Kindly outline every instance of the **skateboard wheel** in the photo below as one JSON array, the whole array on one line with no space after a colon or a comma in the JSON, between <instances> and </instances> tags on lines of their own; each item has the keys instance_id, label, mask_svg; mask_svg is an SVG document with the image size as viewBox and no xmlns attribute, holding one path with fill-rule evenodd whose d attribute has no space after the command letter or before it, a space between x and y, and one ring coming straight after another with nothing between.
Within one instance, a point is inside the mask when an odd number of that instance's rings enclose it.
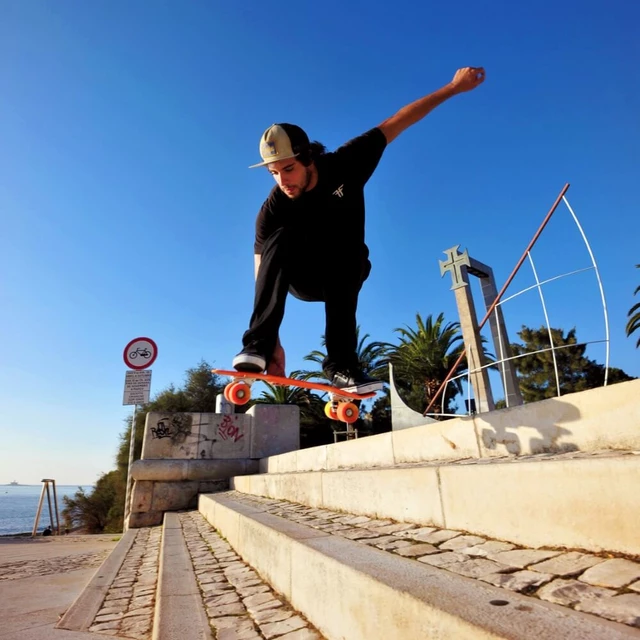
<instances>
[{"instance_id":1,"label":"skateboard wheel","mask_svg":"<svg viewBox=\"0 0 640 640\"><path fill-rule=\"evenodd\" d=\"M250 387L246 383L241 381L242 382L236 382L230 385L228 391L229 401L237 405L242 405L247 403L250 399Z\"/></svg>"},{"instance_id":2,"label":"skateboard wheel","mask_svg":"<svg viewBox=\"0 0 640 640\"><path fill-rule=\"evenodd\" d=\"M359 413L358 409L355 404L349 402L347 403L341 403L338 407L336 412L338 420L348 423L353 423L358 419Z\"/></svg>"},{"instance_id":3,"label":"skateboard wheel","mask_svg":"<svg viewBox=\"0 0 640 640\"><path fill-rule=\"evenodd\" d=\"M327 402L325 405L325 410L324 408L325 415L329 418L333 420L337 420L338 419L337 415L337 411L334 409L333 404L332 402Z\"/></svg>"},{"instance_id":4,"label":"skateboard wheel","mask_svg":"<svg viewBox=\"0 0 640 640\"><path fill-rule=\"evenodd\" d=\"M230 383L226 385L224 389L223 394L224 397L227 402L232 402L232 401L229 395L230 390L234 383Z\"/></svg>"}]
</instances>

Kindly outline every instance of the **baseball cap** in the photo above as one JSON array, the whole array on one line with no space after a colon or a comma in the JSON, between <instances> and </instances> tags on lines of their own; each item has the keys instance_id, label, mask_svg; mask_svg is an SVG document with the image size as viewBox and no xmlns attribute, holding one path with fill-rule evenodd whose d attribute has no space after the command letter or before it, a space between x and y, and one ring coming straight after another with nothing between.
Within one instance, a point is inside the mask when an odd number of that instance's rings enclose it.
<instances>
[{"instance_id":1,"label":"baseball cap","mask_svg":"<svg viewBox=\"0 0 640 640\"><path fill-rule=\"evenodd\" d=\"M261 138L260 142L259 149L263 162L249 166L249 168L261 167L277 161L296 157L310 145L309 138L303 129L296 125L287 123L278 123L272 125L266 129Z\"/></svg>"}]
</instances>

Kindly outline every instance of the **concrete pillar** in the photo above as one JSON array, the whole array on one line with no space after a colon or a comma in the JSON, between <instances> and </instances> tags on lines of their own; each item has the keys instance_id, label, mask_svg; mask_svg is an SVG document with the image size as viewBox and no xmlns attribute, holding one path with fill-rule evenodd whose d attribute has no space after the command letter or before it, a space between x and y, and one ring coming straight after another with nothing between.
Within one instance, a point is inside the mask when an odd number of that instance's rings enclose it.
<instances>
[{"instance_id":1,"label":"concrete pillar","mask_svg":"<svg viewBox=\"0 0 640 640\"><path fill-rule=\"evenodd\" d=\"M498 304L490 316L489 321L497 361L512 357L509 339L501 306ZM480 278L481 286L486 310L487 312L499 294L497 289L493 272L490 267L470 257L469 273ZM515 367L512 360L498 364L504 389L505 399L508 407L517 406L524 404Z\"/></svg>"},{"instance_id":2,"label":"concrete pillar","mask_svg":"<svg viewBox=\"0 0 640 640\"><path fill-rule=\"evenodd\" d=\"M479 369L487 364L484 356L472 293L469 285L468 268L471 263L466 249L462 254L458 253L459 244L445 251L448 256L448 260L440 262L441 276L450 271L453 282L451 289L455 292L460 324L465 346L468 367L471 372L469 377L473 388L477 414L494 410L495 406L491 390L487 368Z\"/></svg>"}]
</instances>

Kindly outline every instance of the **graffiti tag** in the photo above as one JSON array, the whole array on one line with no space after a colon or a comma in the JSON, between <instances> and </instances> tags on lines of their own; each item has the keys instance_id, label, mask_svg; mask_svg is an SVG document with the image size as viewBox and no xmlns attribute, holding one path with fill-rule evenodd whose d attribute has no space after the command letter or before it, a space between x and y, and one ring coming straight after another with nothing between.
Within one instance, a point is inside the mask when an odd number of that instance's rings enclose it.
<instances>
[{"instance_id":1,"label":"graffiti tag","mask_svg":"<svg viewBox=\"0 0 640 640\"><path fill-rule=\"evenodd\" d=\"M176 443L180 443L184 442L187 436L191 434L192 416L185 414L176 414L170 417L164 417L159 420L156 427L151 427L152 434L155 439L170 438Z\"/></svg>"},{"instance_id":2,"label":"graffiti tag","mask_svg":"<svg viewBox=\"0 0 640 640\"><path fill-rule=\"evenodd\" d=\"M169 438L173 435L170 428L162 422L159 422L157 427L151 427L151 431L154 438L155 439Z\"/></svg>"},{"instance_id":3,"label":"graffiti tag","mask_svg":"<svg viewBox=\"0 0 640 640\"><path fill-rule=\"evenodd\" d=\"M244 437L244 433L241 433L239 427L234 422L231 416L225 414L218 428L218 435L224 440L233 440L233 442L237 442Z\"/></svg>"}]
</instances>

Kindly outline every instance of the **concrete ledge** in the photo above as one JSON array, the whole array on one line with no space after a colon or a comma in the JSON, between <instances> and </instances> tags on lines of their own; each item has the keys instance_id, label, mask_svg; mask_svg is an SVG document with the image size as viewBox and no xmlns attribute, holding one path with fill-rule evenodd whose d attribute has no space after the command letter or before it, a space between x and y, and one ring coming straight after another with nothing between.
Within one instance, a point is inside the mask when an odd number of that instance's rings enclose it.
<instances>
[{"instance_id":1,"label":"concrete ledge","mask_svg":"<svg viewBox=\"0 0 640 640\"><path fill-rule=\"evenodd\" d=\"M254 475L232 478L230 487L240 492L381 519L389 518L400 521L460 530L533 548L545 546L583 549L594 552L608 551L640 556L640 537L637 532L640 509L640 455L607 454L600 457L588 457L590 456L549 459L489 460L459 464L435 464L401 468Z\"/></svg>"},{"instance_id":2,"label":"concrete ledge","mask_svg":"<svg viewBox=\"0 0 640 640\"><path fill-rule=\"evenodd\" d=\"M488 458L576 451L627 450L640 450L640 379L586 391L474 416L459 418L323 446L266 458L260 462L260 472L279 473L373 467L397 464L481 458Z\"/></svg>"},{"instance_id":3,"label":"concrete ledge","mask_svg":"<svg viewBox=\"0 0 640 640\"><path fill-rule=\"evenodd\" d=\"M424 638L489 639L529 640L536 637L569 640L620 640L639 637L636 630L515 593L506 593L501 589L377 549L268 514L248 505L239 504L223 494L199 496L199 511L229 542L238 554L258 572L298 610L309 619L328 640L348 639L352 640ZM503 607L491 603L506 602Z\"/></svg>"},{"instance_id":4,"label":"concrete ledge","mask_svg":"<svg viewBox=\"0 0 640 640\"><path fill-rule=\"evenodd\" d=\"M146 459L135 461L132 465L131 470L132 478L137 481L210 481L229 478L231 476L249 473L257 473L259 469L259 464L257 460L241 459L232 460L214 459L205 460L179 459Z\"/></svg>"},{"instance_id":5,"label":"concrete ledge","mask_svg":"<svg viewBox=\"0 0 640 640\"><path fill-rule=\"evenodd\" d=\"M115 547L96 572L90 581L56 625L55 628L79 631L87 631L92 624L110 587L117 575L127 554L136 538L137 532L129 529L123 536Z\"/></svg>"},{"instance_id":6,"label":"concrete ledge","mask_svg":"<svg viewBox=\"0 0 640 640\"><path fill-rule=\"evenodd\" d=\"M441 499L447 528L464 529L469 525L488 536L515 541L519 544L532 547L555 545L598 552L607 551L640 556L640 537L638 533L638 515L640 511L640 456L633 455L611 457L533 461L519 461L510 463L444 466L440 468Z\"/></svg>"},{"instance_id":7,"label":"concrete ledge","mask_svg":"<svg viewBox=\"0 0 640 640\"><path fill-rule=\"evenodd\" d=\"M197 494L202 493L208 493L228 489L229 479L205 481L134 481L131 497L132 513L127 517L126 528L136 528L144 526L156 526L161 524L163 520L163 514L168 511L177 511L189 508L194 508L197 504Z\"/></svg>"},{"instance_id":8,"label":"concrete ledge","mask_svg":"<svg viewBox=\"0 0 640 640\"><path fill-rule=\"evenodd\" d=\"M213 635L202 602L201 594L196 581L192 563L183 535L178 515L174 513L166 513L164 520L158 579L158 585L152 635L152 640L213 640Z\"/></svg>"},{"instance_id":9,"label":"concrete ledge","mask_svg":"<svg viewBox=\"0 0 640 640\"><path fill-rule=\"evenodd\" d=\"M259 472L259 460L187 459L145 459L135 461L132 466L133 487L130 500L131 512L126 521L126 528L136 528L144 526L155 526L162 523L163 513L167 511L175 511L196 507L198 494L227 488L230 476Z\"/></svg>"}]
</instances>

